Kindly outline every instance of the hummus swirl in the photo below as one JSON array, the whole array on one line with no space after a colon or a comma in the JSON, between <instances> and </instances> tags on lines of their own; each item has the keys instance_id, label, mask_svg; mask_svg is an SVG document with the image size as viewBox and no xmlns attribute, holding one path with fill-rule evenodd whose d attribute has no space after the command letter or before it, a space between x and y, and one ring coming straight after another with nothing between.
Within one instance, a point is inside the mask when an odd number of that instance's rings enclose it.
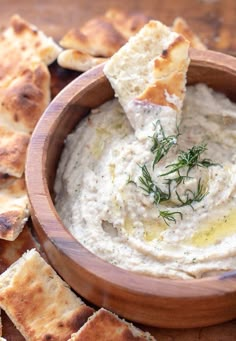
<instances>
[{"instance_id":1,"label":"hummus swirl","mask_svg":"<svg viewBox=\"0 0 236 341\"><path fill-rule=\"evenodd\" d=\"M236 154L235 150L236 134L236 105L222 94L217 93L203 84L187 87L180 125L172 111L160 110L158 121L164 131L169 135L176 134L178 124L179 135L176 143L162 159L153 167L152 139L150 135L145 139L137 137L121 107L116 99L110 101L91 112L67 138L59 165L55 183L55 201L57 210L63 222L79 242L95 254L105 260L124 269L152 276L184 279L204 277L236 268ZM171 180L171 187L166 180L176 177L173 173L166 176L161 176L169 170L168 165L175 164L180 151L185 151L192 147L204 143L206 147L203 157L214 162L210 167L193 167L184 182L179 186ZM149 195L143 190L140 181L144 164L149 173L160 185L161 190L166 193L169 189L172 194L170 199L155 205L153 195ZM179 198L186 197L186 193L194 193L199 185L199 178L201 182L202 197L188 205L181 205ZM167 211L173 213L174 220L165 220L159 213ZM153 123L153 135L157 126Z\"/></svg>"}]
</instances>

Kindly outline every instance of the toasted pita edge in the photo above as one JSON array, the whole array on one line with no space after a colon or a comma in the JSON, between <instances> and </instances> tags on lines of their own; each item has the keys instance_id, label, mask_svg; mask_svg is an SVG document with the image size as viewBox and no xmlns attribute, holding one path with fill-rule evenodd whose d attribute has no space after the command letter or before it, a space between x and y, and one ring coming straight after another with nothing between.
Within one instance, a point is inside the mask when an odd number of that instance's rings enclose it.
<instances>
[{"instance_id":1,"label":"toasted pita edge","mask_svg":"<svg viewBox=\"0 0 236 341\"><path fill-rule=\"evenodd\" d=\"M0 174L7 174L11 176L20 177L23 175L25 167L25 163L27 148L29 141L30 137L28 134L17 132L0 125L0 154L1 158L0 163Z\"/></svg>"},{"instance_id":2,"label":"toasted pita edge","mask_svg":"<svg viewBox=\"0 0 236 341\"><path fill-rule=\"evenodd\" d=\"M79 29L72 29L61 38L60 44L63 48L70 49L74 49L79 51L90 55L96 57L109 57L113 55L120 47L124 45L127 40L113 25L109 20L101 16L92 19L88 21Z\"/></svg>"},{"instance_id":3,"label":"toasted pita edge","mask_svg":"<svg viewBox=\"0 0 236 341\"><path fill-rule=\"evenodd\" d=\"M158 21L152 21L147 24L121 48L118 52L113 55L105 65L103 70L126 113L130 102L135 100L173 107L179 110L185 91L185 82L187 69L190 61L188 54L189 42L182 36L172 31L167 27ZM167 93L171 89L173 93ZM174 102L173 96L176 97Z\"/></svg>"},{"instance_id":4,"label":"toasted pita edge","mask_svg":"<svg viewBox=\"0 0 236 341\"><path fill-rule=\"evenodd\" d=\"M109 341L113 339L119 341L143 340L144 341L155 341L155 339L149 332L144 332L140 329L136 327L132 324L120 319L117 315L103 308L101 308L88 319L88 320L77 333L72 334L70 341L96 340L97 341Z\"/></svg>"},{"instance_id":5,"label":"toasted pita edge","mask_svg":"<svg viewBox=\"0 0 236 341\"><path fill-rule=\"evenodd\" d=\"M155 81L151 84L138 96L137 95L137 100L146 101L159 105L164 106L168 106L172 108L177 111L181 110L185 92L186 76L189 63L189 59L188 54L189 44L184 37L178 36L173 43L170 44L167 49L163 50L162 54L154 60L154 64L153 73Z\"/></svg>"},{"instance_id":6,"label":"toasted pita edge","mask_svg":"<svg viewBox=\"0 0 236 341\"><path fill-rule=\"evenodd\" d=\"M1 202L6 202L6 207L1 207L0 220L0 239L12 241L16 239L21 232L24 227L26 222L28 219L30 214L29 207L29 203L26 191L24 177L20 178L16 178L5 187L0 190L0 194Z\"/></svg>"},{"instance_id":7,"label":"toasted pita edge","mask_svg":"<svg viewBox=\"0 0 236 341\"><path fill-rule=\"evenodd\" d=\"M202 50L206 50L207 48L207 47L202 41L199 36L194 33L191 29L187 22L182 18L181 17L177 17L174 21L172 25L172 30L182 35L190 42L190 46L194 48Z\"/></svg>"},{"instance_id":8,"label":"toasted pita edge","mask_svg":"<svg viewBox=\"0 0 236 341\"><path fill-rule=\"evenodd\" d=\"M52 37L49 37L35 26L26 21L22 17L16 14L11 17L10 22L10 26L6 30L4 34L9 35L18 40L22 40L22 46L26 46L27 49L28 38L30 42L30 48L34 47L36 53L44 63L48 65L55 61L57 57L61 51L61 47L54 41Z\"/></svg>"},{"instance_id":9,"label":"toasted pita edge","mask_svg":"<svg viewBox=\"0 0 236 341\"><path fill-rule=\"evenodd\" d=\"M64 68L75 70L83 72L88 70L93 67L98 65L108 60L108 58L96 57L94 57L88 54L80 52L76 50L71 49L67 49L60 53L57 60L59 65Z\"/></svg>"},{"instance_id":10,"label":"toasted pita edge","mask_svg":"<svg viewBox=\"0 0 236 341\"><path fill-rule=\"evenodd\" d=\"M136 12L126 12L116 8L110 8L105 12L104 17L110 21L113 25L127 40L132 36L138 33L139 30L152 19L151 17L144 14L145 13L134 11Z\"/></svg>"},{"instance_id":11,"label":"toasted pita edge","mask_svg":"<svg viewBox=\"0 0 236 341\"><path fill-rule=\"evenodd\" d=\"M39 119L50 102L50 74L46 65L42 62L34 60L32 63L28 62L22 64L18 75L10 83L6 89L1 89L0 98L1 109L0 123L12 128L12 129L28 133L31 133Z\"/></svg>"},{"instance_id":12,"label":"toasted pita edge","mask_svg":"<svg viewBox=\"0 0 236 341\"><path fill-rule=\"evenodd\" d=\"M10 211L0 214L0 239L8 240L10 241L14 241L19 235L23 229L25 224L28 219L29 215L29 210L25 209L23 212L15 211Z\"/></svg>"},{"instance_id":13,"label":"toasted pita edge","mask_svg":"<svg viewBox=\"0 0 236 341\"><path fill-rule=\"evenodd\" d=\"M71 334L75 332L84 324L94 311L93 309L84 304L82 300L71 291L69 287L56 273L52 268L39 254L34 248L25 253L3 273L0 276L0 307L4 310L27 341L42 340L54 340L59 339L62 341L66 341L70 338ZM21 307L19 315L19 306Z\"/></svg>"}]
</instances>

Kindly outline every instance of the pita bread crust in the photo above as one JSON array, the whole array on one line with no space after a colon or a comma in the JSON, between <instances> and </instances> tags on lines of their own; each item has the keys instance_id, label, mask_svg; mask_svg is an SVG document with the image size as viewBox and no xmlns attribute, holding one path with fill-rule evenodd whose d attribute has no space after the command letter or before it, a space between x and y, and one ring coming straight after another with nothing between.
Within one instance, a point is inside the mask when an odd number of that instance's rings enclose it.
<instances>
[{"instance_id":1,"label":"pita bread crust","mask_svg":"<svg viewBox=\"0 0 236 341\"><path fill-rule=\"evenodd\" d=\"M0 190L0 239L11 240L11 241L16 239L22 230L29 216L29 205L24 178L19 178L21 179L16 179L6 187Z\"/></svg>"},{"instance_id":2,"label":"pita bread crust","mask_svg":"<svg viewBox=\"0 0 236 341\"><path fill-rule=\"evenodd\" d=\"M21 177L24 172L26 155L27 148L29 141L29 135L22 133L17 133L3 126L0 126L0 173L11 175L9 176Z\"/></svg>"},{"instance_id":3,"label":"pita bread crust","mask_svg":"<svg viewBox=\"0 0 236 341\"><path fill-rule=\"evenodd\" d=\"M18 75L9 83L7 87L0 89L0 124L6 125L13 129L24 132L31 133L39 119L49 103L50 99L50 75L48 69L42 62L34 61L34 63L22 65Z\"/></svg>"},{"instance_id":4,"label":"pita bread crust","mask_svg":"<svg viewBox=\"0 0 236 341\"><path fill-rule=\"evenodd\" d=\"M169 106L178 112L181 108L185 93L186 75L189 63L188 52L189 45L183 36L178 36L173 43L169 45L168 49L162 51L161 56L158 56L154 61L153 78L155 79L154 83L150 84L137 99L143 101L147 101L159 105L165 106ZM173 95L176 100L177 101L173 101Z\"/></svg>"},{"instance_id":5,"label":"pita bread crust","mask_svg":"<svg viewBox=\"0 0 236 341\"><path fill-rule=\"evenodd\" d=\"M6 43L15 49L20 50L24 58L37 55L41 61L48 65L52 63L57 57L61 50L61 48L55 43L51 37L47 37L43 32L39 30L36 26L32 25L23 19L19 15L15 15L11 18L9 27L2 33L2 38L5 39Z\"/></svg>"},{"instance_id":6,"label":"pita bread crust","mask_svg":"<svg viewBox=\"0 0 236 341\"><path fill-rule=\"evenodd\" d=\"M190 47L198 49L205 50L207 49L206 45L202 42L200 38L192 31L187 23L183 18L179 17L177 17L174 21L172 27L173 31L174 31L184 36L190 43Z\"/></svg>"},{"instance_id":7,"label":"pita bread crust","mask_svg":"<svg viewBox=\"0 0 236 341\"><path fill-rule=\"evenodd\" d=\"M80 29L73 29L64 36L60 42L60 45L65 48L74 49L87 54L98 57L109 57L113 55L121 46L125 44L126 40L114 27L111 22L107 19L103 17L100 17L90 20Z\"/></svg>"},{"instance_id":8,"label":"pita bread crust","mask_svg":"<svg viewBox=\"0 0 236 341\"><path fill-rule=\"evenodd\" d=\"M58 64L62 67L83 72L88 70L93 67L98 65L108 60L107 59L107 58L98 57L94 57L88 54L80 52L76 50L70 49L66 50L64 50L58 57Z\"/></svg>"},{"instance_id":9,"label":"pita bread crust","mask_svg":"<svg viewBox=\"0 0 236 341\"><path fill-rule=\"evenodd\" d=\"M132 36L138 33L139 30L152 19L148 16L140 12L135 12L129 13L113 8L111 9L110 9L105 13L104 17L110 21L117 31L121 33L127 40Z\"/></svg>"},{"instance_id":10,"label":"pita bread crust","mask_svg":"<svg viewBox=\"0 0 236 341\"><path fill-rule=\"evenodd\" d=\"M77 331L85 322L94 310L83 303L80 298L73 293L68 286L44 260L34 248L26 253L0 276L0 305L5 311L25 338L29 341L42 340L49 340L66 341L70 338L71 334Z\"/></svg>"},{"instance_id":11,"label":"pita bread crust","mask_svg":"<svg viewBox=\"0 0 236 341\"><path fill-rule=\"evenodd\" d=\"M97 65L106 61L108 57L112 56L119 48L125 44L130 37L138 32L144 24L148 22L150 18L144 14L136 12L132 13L127 13L117 9L110 9L102 16L90 20L80 29L72 29L64 36L60 42L61 46L69 50L60 53L58 60L59 65L65 68L84 72Z\"/></svg>"},{"instance_id":12,"label":"pita bread crust","mask_svg":"<svg viewBox=\"0 0 236 341\"><path fill-rule=\"evenodd\" d=\"M91 316L86 324L76 333L72 335L70 341L95 341L132 341L155 341L155 338L148 333L144 332L123 320L119 319L116 315L102 308L92 316Z\"/></svg>"},{"instance_id":13,"label":"pita bread crust","mask_svg":"<svg viewBox=\"0 0 236 341\"><path fill-rule=\"evenodd\" d=\"M158 21L151 21L143 27L136 36L130 38L127 44L111 57L104 67L104 72L111 84L118 98L126 113L128 112L128 107L130 102L135 100L173 107L180 109L185 90L185 82L186 74L189 63L188 51L189 47L188 41ZM177 98L169 98L173 95Z\"/></svg>"}]
</instances>

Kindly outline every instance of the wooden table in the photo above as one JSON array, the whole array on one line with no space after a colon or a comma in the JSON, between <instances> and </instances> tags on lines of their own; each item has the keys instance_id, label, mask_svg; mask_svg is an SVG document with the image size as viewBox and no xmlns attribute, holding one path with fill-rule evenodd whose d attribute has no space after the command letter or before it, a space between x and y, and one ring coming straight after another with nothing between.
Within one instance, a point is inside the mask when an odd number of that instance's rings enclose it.
<instances>
[{"instance_id":1,"label":"wooden table","mask_svg":"<svg viewBox=\"0 0 236 341\"><path fill-rule=\"evenodd\" d=\"M236 55L236 0L164 0L160 1L150 0L143 1L139 0L120 1L112 0L89 1L87 0L31 0L0 0L0 26L6 26L11 15L17 13L37 26L53 37L58 40L72 27L78 27L93 16L102 14L109 8L114 7L126 10L134 10L141 11L159 20L170 26L176 16L180 16L184 17L192 28L203 40L209 48ZM236 320L231 322L206 328L200 328L184 330L173 330L141 327L148 330L161 341L232 341L236 340ZM2 255L3 249L7 248L20 247L15 256L16 258L26 249L35 245L28 228L19 238L18 241L13 243L0 241L0 272L4 270L1 267ZM62 70L58 70L54 65L52 71L54 75L53 80L53 88L54 94L70 80L77 76L77 72L72 72L65 75ZM23 339L5 315L3 313L3 332L8 341L21 341Z\"/></svg>"}]
</instances>

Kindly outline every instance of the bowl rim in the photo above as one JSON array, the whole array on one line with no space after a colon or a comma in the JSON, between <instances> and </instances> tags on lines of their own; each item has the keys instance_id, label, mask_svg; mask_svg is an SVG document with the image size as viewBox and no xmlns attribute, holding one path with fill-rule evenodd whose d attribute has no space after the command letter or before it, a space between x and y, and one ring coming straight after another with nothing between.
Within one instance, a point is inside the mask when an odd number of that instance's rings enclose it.
<instances>
[{"instance_id":1,"label":"bowl rim","mask_svg":"<svg viewBox=\"0 0 236 341\"><path fill-rule=\"evenodd\" d=\"M45 151L47 151L49 141L48 135L53 129L57 123L69 102L76 100L78 92L83 93L90 86L95 86L99 76L105 78L103 72L103 63L79 76L62 90L49 105L39 121L32 135L28 149L26 165L26 181L28 194L33 213L36 217L47 236L60 252L77 263L89 273L107 281L114 285L129 291L137 293L144 293L143 283L146 282L145 291L145 295L179 298L208 297L225 294L224 292L231 293L236 291L236 271L226 272L220 275L196 279L174 279L153 277L129 271L118 267L105 261L92 253L76 240L63 224L54 206L46 180ZM190 53L191 59L191 63L197 66L203 63L208 67L215 68L216 61L218 69L232 72L236 75L236 58L214 51L207 51L191 49ZM224 289L214 284L220 280L224 280ZM65 239L70 246L69 248L63 244ZM55 226L61 227L55 232ZM232 280L234 281L234 285L231 285ZM171 286L175 290L170 290ZM40 198L40 205L38 201Z\"/></svg>"}]
</instances>

